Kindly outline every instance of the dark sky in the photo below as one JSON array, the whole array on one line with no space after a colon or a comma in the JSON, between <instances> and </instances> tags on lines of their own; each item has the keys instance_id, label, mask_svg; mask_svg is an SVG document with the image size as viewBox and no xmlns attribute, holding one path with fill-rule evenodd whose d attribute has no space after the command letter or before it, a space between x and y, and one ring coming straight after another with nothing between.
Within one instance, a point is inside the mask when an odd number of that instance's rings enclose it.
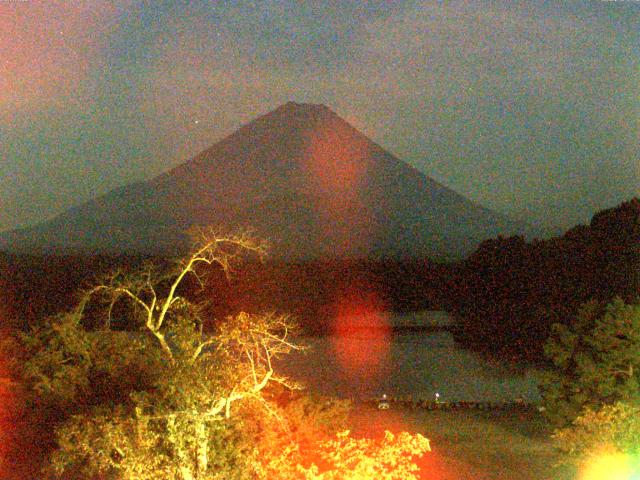
<instances>
[{"instance_id":1,"label":"dark sky","mask_svg":"<svg viewBox=\"0 0 640 480\"><path fill-rule=\"evenodd\" d=\"M0 230L31 224L120 185L153 176L184 161L248 121L290 100L325 104L383 146L428 175L473 200L516 217L564 227L587 222L594 212L640 194L640 1L405 2L352 0L231 2L179 1L63 1L7 0L0 3Z\"/></svg>"}]
</instances>

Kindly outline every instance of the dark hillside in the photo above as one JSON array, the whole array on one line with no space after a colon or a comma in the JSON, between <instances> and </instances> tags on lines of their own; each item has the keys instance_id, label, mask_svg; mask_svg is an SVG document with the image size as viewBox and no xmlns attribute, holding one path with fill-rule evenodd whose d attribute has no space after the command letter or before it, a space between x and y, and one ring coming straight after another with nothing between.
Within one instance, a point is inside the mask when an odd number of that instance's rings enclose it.
<instances>
[{"instance_id":1,"label":"dark hillside","mask_svg":"<svg viewBox=\"0 0 640 480\"><path fill-rule=\"evenodd\" d=\"M150 258L139 256L92 256L70 255L61 256L51 255L16 255L0 254L0 275L4 296L3 303L6 314L2 321L9 319L14 326L24 328L37 323L45 317L70 308L78 303L79 291L95 284L99 277L118 268L134 268Z\"/></svg>"},{"instance_id":2,"label":"dark hillside","mask_svg":"<svg viewBox=\"0 0 640 480\"><path fill-rule=\"evenodd\" d=\"M483 242L474 253L459 265L459 277L454 283L452 311L458 316L457 339L467 346L483 351L533 360L541 359L542 347L553 322L568 323L575 314L579 305L592 298L606 303L616 296L631 302L640 295L640 200L635 198L614 208L604 210L594 215L589 226L576 226L560 237L541 241L526 242L522 237L501 237Z\"/></svg>"}]
</instances>

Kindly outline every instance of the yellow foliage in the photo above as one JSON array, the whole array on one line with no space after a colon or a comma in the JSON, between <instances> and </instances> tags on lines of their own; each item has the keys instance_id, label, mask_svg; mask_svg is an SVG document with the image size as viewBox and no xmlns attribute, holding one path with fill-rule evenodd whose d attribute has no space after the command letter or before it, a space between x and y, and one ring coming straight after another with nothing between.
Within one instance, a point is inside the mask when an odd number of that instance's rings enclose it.
<instances>
[{"instance_id":1,"label":"yellow foliage","mask_svg":"<svg viewBox=\"0 0 640 480\"><path fill-rule=\"evenodd\" d=\"M640 478L640 473L637 469L637 464L635 464L631 455L621 453L615 451L603 450L592 454L582 463L580 471L579 480L632 480Z\"/></svg>"},{"instance_id":2,"label":"yellow foliage","mask_svg":"<svg viewBox=\"0 0 640 480\"><path fill-rule=\"evenodd\" d=\"M318 442L312 452L302 455L297 445L291 444L277 457L273 458L262 468L261 478L265 479L274 477L284 480L361 480L365 479L388 480L417 480L419 469L414 460L430 450L429 440L419 434L412 434L405 432L395 435L387 431L382 439L378 440L363 438L359 439L353 438L348 430L336 434L335 438Z\"/></svg>"}]
</instances>

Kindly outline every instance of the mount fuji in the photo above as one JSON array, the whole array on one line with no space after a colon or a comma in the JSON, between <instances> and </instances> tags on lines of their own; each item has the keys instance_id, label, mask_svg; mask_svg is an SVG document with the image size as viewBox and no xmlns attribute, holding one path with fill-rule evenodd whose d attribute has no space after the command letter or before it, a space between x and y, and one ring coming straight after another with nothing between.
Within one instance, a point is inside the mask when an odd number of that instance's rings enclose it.
<instances>
[{"instance_id":1,"label":"mount fuji","mask_svg":"<svg viewBox=\"0 0 640 480\"><path fill-rule=\"evenodd\" d=\"M32 227L0 234L0 249L16 253L148 253L159 254L179 252L186 240L185 231L192 225L213 225L225 230L249 228L272 245L271 257L291 260L329 258L459 258L471 252L482 240L500 235L536 235L532 228L474 203L425 175L386 151L325 106L289 102L247 124L185 163L150 180L125 186L68 210L51 220Z\"/></svg>"}]
</instances>

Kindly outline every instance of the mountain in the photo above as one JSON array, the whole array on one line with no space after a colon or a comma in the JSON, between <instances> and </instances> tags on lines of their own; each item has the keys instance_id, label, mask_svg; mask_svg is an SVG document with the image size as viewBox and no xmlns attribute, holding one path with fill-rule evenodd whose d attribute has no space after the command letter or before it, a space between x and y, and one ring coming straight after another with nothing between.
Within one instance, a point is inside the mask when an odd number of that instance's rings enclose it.
<instances>
[{"instance_id":1,"label":"mountain","mask_svg":"<svg viewBox=\"0 0 640 480\"><path fill-rule=\"evenodd\" d=\"M272 256L285 259L341 257L393 258L430 257L444 258L459 257L472 251L480 241L497 235L530 234L530 228L474 203L426 176L377 145L325 106L290 102L247 124L190 160L153 179L123 187L67 211L52 220L29 228L0 234L0 249L15 252L100 253L174 253L185 241L184 231L191 225L218 225L221 229L250 228L273 245Z\"/></svg>"}]
</instances>

